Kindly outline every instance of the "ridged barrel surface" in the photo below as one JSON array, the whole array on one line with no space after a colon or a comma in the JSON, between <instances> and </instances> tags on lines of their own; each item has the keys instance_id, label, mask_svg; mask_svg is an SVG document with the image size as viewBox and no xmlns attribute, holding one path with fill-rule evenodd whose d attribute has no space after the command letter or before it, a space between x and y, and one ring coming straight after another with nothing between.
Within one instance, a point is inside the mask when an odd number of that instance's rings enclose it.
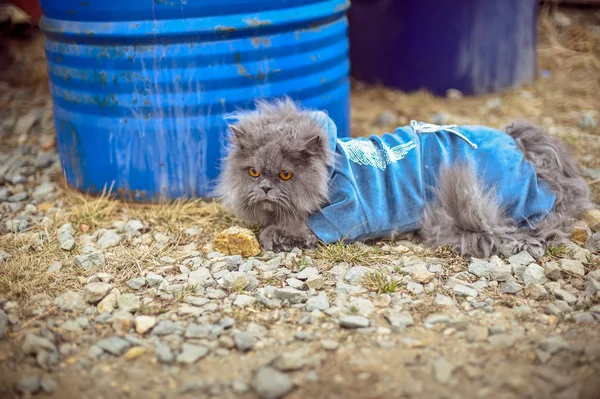
<instances>
[{"instance_id":1,"label":"ridged barrel surface","mask_svg":"<svg viewBox=\"0 0 600 399\"><path fill-rule=\"evenodd\" d=\"M114 183L114 193L125 200L154 201L186 197L208 197L219 170L227 132L224 116L238 109L251 107L255 99L288 95L307 107L326 110L337 124L340 136L349 135L349 67L346 11L349 5L347 0L268 0L256 1L234 0L106 0L99 2L75 0L41 0L43 17L40 25L46 33L46 50L60 155L67 182L79 190L97 193Z\"/></svg>"}]
</instances>

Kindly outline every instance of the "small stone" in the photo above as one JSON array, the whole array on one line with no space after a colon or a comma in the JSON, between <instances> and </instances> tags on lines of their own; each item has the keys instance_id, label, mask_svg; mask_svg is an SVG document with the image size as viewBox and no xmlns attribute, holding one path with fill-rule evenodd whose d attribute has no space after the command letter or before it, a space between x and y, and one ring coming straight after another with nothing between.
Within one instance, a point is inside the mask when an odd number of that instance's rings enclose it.
<instances>
[{"instance_id":1,"label":"small stone","mask_svg":"<svg viewBox=\"0 0 600 399\"><path fill-rule=\"evenodd\" d=\"M470 342L484 341L488 339L489 335L489 330L487 327L483 326L477 326L473 325L468 328L466 336L467 340Z\"/></svg>"},{"instance_id":2,"label":"small stone","mask_svg":"<svg viewBox=\"0 0 600 399\"><path fill-rule=\"evenodd\" d=\"M237 272L233 271L226 275L223 279L223 286L227 289L234 291L241 291L249 285L249 281L248 277L245 273L241 272Z\"/></svg>"},{"instance_id":3,"label":"small stone","mask_svg":"<svg viewBox=\"0 0 600 399\"><path fill-rule=\"evenodd\" d=\"M143 334L151 330L156 324L156 318L151 316L141 315L135 317L135 328L137 333L142 334Z\"/></svg>"},{"instance_id":4,"label":"small stone","mask_svg":"<svg viewBox=\"0 0 600 399\"><path fill-rule=\"evenodd\" d=\"M450 119L450 115L446 112L441 111L436 113L431 116L431 120L433 124L439 125L443 125L448 123Z\"/></svg>"},{"instance_id":5,"label":"small stone","mask_svg":"<svg viewBox=\"0 0 600 399\"><path fill-rule=\"evenodd\" d=\"M454 292L462 296L475 298L478 294L476 290L474 289L461 284L458 284L451 288Z\"/></svg>"},{"instance_id":6,"label":"small stone","mask_svg":"<svg viewBox=\"0 0 600 399\"><path fill-rule=\"evenodd\" d=\"M463 98L463 94L460 90L456 89L448 89L446 92L446 97L450 99L459 99Z\"/></svg>"},{"instance_id":7,"label":"small stone","mask_svg":"<svg viewBox=\"0 0 600 399\"><path fill-rule=\"evenodd\" d=\"M574 305L577 301L577 297L567 291L566 291L562 289L555 289L553 292L554 296L558 299L559 299L566 301L570 306Z\"/></svg>"},{"instance_id":8,"label":"small stone","mask_svg":"<svg viewBox=\"0 0 600 399\"><path fill-rule=\"evenodd\" d=\"M182 344L182 351L177 357L177 362L182 363L188 364L192 364L205 357L208 355L209 351L208 347L186 343Z\"/></svg>"},{"instance_id":9,"label":"small stone","mask_svg":"<svg viewBox=\"0 0 600 399\"><path fill-rule=\"evenodd\" d=\"M158 286L164 280L162 276L158 274L151 272L149 272L146 276L146 281L149 286L152 287Z\"/></svg>"},{"instance_id":10,"label":"small stone","mask_svg":"<svg viewBox=\"0 0 600 399\"><path fill-rule=\"evenodd\" d=\"M291 287L295 289L300 289L304 288L304 282L298 279L294 278L288 278L286 281L287 284Z\"/></svg>"},{"instance_id":11,"label":"small stone","mask_svg":"<svg viewBox=\"0 0 600 399\"><path fill-rule=\"evenodd\" d=\"M439 306L450 307L455 307L456 305L454 299L442 294L436 294L435 298L434 299L434 304Z\"/></svg>"},{"instance_id":12,"label":"small stone","mask_svg":"<svg viewBox=\"0 0 600 399\"><path fill-rule=\"evenodd\" d=\"M75 241L73 237L69 234L67 233L62 233L58 238L58 240L60 244L61 249L65 250L66 251L70 251L74 249L75 247Z\"/></svg>"},{"instance_id":13,"label":"small stone","mask_svg":"<svg viewBox=\"0 0 600 399\"><path fill-rule=\"evenodd\" d=\"M348 310L354 314L363 316L368 317L371 313L375 311L375 308L371 301L367 299L358 297L351 300L348 305Z\"/></svg>"},{"instance_id":14,"label":"small stone","mask_svg":"<svg viewBox=\"0 0 600 399\"><path fill-rule=\"evenodd\" d=\"M527 287L529 284L544 284L547 280L545 275L544 268L532 262L526 269L523 275L523 281Z\"/></svg>"},{"instance_id":15,"label":"small stone","mask_svg":"<svg viewBox=\"0 0 600 399\"><path fill-rule=\"evenodd\" d=\"M327 296L325 292L322 292L317 295L309 298L306 303L306 310L310 312L316 310L323 311L329 308L330 304Z\"/></svg>"},{"instance_id":16,"label":"small stone","mask_svg":"<svg viewBox=\"0 0 600 399\"><path fill-rule=\"evenodd\" d=\"M83 295L77 292L69 291L64 294L58 297L54 300L54 304L64 311L72 311L81 310L85 309L86 305Z\"/></svg>"},{"instance_id":17,"label":"small stone","mask_svg":"<svg viewBox=\"0 0 600 399\"><path fill-rule=\"evenodd\" d=\"M592 230L596 232L600 232L600 209L590 209L592 210L588 210L585 214L584 219L587 224Z\"/></svg>"},{"instance_id":18,"label":"small stone","mask_svg":"<svg viewBox=\"0 0 600 399\"><path fill-rule=\"evenodd\" d=\"M486 105L485 103L486 108L491 109L495 109L501 107L502 103L502 99L498 97L494 97L486 101Z\"/></svg>"},{"instance_id":19,"label":"small stone","mask_svg":"<svg viewBox=\"0 0 600 399\"><path fill-rule=\"evenodd\" d=\"M32 194L33 199L39 202L44 200L48 198L55 190L55 186L54 184L50 182L46 182L36 187L36 188Z\"/></svg>"},{"instance_id":20,"label":"small stone","mask_svg":"<svg viewBox=\"0 0 600 399\"><path fill-rule=\"evenodd\" d=\"M242 309L252 305L256 302L256 298L247 295L239 294L233 303L233 305Z\"/></svg>"},{"instance_id":21,"label":"small stone","mask_svg":"<svg viewBox=\"0 0 600 399\"><path fill-rule=\"evenodd\" d=\"M512 265L507 265L502 262L497 262L492 270L491 270L489 278L495 281L502 282L510 280L512 277Z\"/></svg>"},{"instance_id":22,"label":"small stone","mask_svg":"<svg viewBox=\"0 0 600 399\"><path fill-rule=\"evenodd\" d=\"M167 320L162 320L153 328L152 333L153 336L164 336L174 334L183 331L183 328L171 321Z\"/></svg>"},{"instance_id":23,"label":"small stone","mask_svg":"<svg viewBox=\"0 0 600 399\"><path fill-rule=\"evenodd\" d=\"M120 244L121 238L115 230L105 230L101 237L98 240L98 245L100 249L104 250L110 248L115 247Z\"/></svg>"},{"instance_id":24,"label":"small stone","mask_svg":"<svg viewBox=\"0 0 600 399\"><path fill-rule=\"evenodd\" d=\"M561 12L556 11L552 14L552 18L555 24L559 27L564 28L568 27L572 25L572 20L565 14Z\"/></svg>"},{"instance_id":25,"label":"small stone","mask_svg":"<svg viewBox=\"0 0 600 399\"><path fill-rule=\"evenodd\" d=\"M132 313L134 313L139 310L141 306L141 302L139 297L134 294L122 294L117 297L117 303L120 310Z\"/></svg>"},{"instance_id":26,"label":"small stone","mask_svg":"<svg viewBox=\"0 0 600 399\"><path fill-rule=\"evenodd\" d=\"M104 267L105 263L105 259L103 253L97 251L86 254L75 256L75 266L87 271L91 270L95 268L99 268Z\"/></svg>"},{"instance_id":27,"label":"small stone","mask_svg":"<svg viewBox=\"0 0 600 399\"><path fill-rule=\"evenodd\" d=\"M167 344L163 342L159 342L155 350L155 355L159 363L172 363L174 360L174 356L171 349L168 344Z\"/></svg>"},{"instance_id":28,"label":"small stone","mask_svg":"<svg viewBox=\"0 0 600 399\"><path fill-rule=\"evenodd\" d=\"M561 350L569 348L569 344L560 336L552 336L547 338L539 344L539 349L551 355L556 353Z\"/></svg>"},{"instance_id":29,"label":"small stone","mask_svg":"<svg viewBox=\"0 0 600 399\"><path fill-rule=\"evenodd\" d=\"M328 351L334 351L338 349L340 345L338 341L330 339L326 339L321 341L322 348Z\"/></svg>"},{"instance_id":30,"label":"small stone","mask_svg":"<svg viewBox=\"0 0 600 399\"><path fill-rule=\"evenodd\" d=\"M592 279L590 279L587 284L585 292L591 296L593 296L600 291L600 282L596 280Z\"/></svg>"},{"instance_id":31,"label":"small stone","mask_svg":"<svg viewBox=\"0 0 600 399\"><path fill-rule=\"evenodd\" d=\"M469 272L479 277L490 278L492 271L496 266L488 262L478 259L474 258L468 268Z\"/></svg>"},{"instance_id":32,"label":"small stone","mask_svg":"<svg viewBox=\"0 0 600 399\"><path fill-rule=\"evenodd\" d=\"M383 308L388 307L391 303L391 296L388 294L380 294L373 300L373 304L377 307Z\"/></svg>"},{"instance_id":33,"label":"small stone","mask_svg":"<svg viewBox=\"0 0 600 399\"><path fill-rule=\"evenodd\" d=\"M289 287L279 288L275 290L275 296L283 301L288 300L292 304L297 304L305 302L307 299L307 295L305 292Z\"/></svg>"},{"instance_id":34,"label":"small stone","mask_svg":"<svg viewBox=\"0 0 600 399\"><path fill-rule=\"evenodd\" d=\"M94 282L86 285L83 290L83 295L86 302L94 304L99 302L101 300L113 290L113 285L101 282Z\"/></svg>"},{"instance_id":35,"label":"small stone","mask_svg":"<svg viewBox=\"0 0 600 399\"><path fill-rule=\"evenodd\" d=\"M306 283L306 284L309 289L313 289L318 290L322 288L325 284L325 279L321 276L311 276L307 278Z\"/></svg>"},{"instance_id":36,"label":"small stone","mask_svg":"<svg viewBox=\"0 0 600 399\"><path fill-rule=\"evenodd\" d=\"M503 293L511 294L515 294L519 292L523 289L523 286L519 284L516 282L506 282L501 285L500 290Z\"/></svg>"},{"instance_id":37,"label":"small stone","mask_svg":"<svg viewBox=\"0 0 600 399\"><path fill-rule=\"evenodd\" d=\"M585 244L585 248L591 252L600 254L600 232L599 232L592 234L587 240Z\"/></svg>"},{"instance_id":38,"label":"small stone","mask_svg":"<svg viewBox=\"0 0 600 399\"><path fill-rule=\"evenodd\" d=\"M142 287L143 287L146 282L146 280L142 277L137 277L128 281L127 284L128 287L134 290L138 290Z\"/></svg>"},{"instance_id":39,"label":"small stone","mask_svg":"<svg viewBox=\"0 0 600 399\"><path fill-rule=\"evenodd\" d=\"M576 323L583 324L591 324L595 322L596 321L592 313L588 312L580 312L572 315L572 316Z\"/></svg>"},{"instance_id":40,"label":"small stone","mask_svg":"<svg viewBox=\"0 0 600 399\"><path fill-rule=\"evenodd\" d=\"M106 338L101 340L96 343L96 346L104 350L105 351L118 356L122 354L125 350L131 346L129 342L123 338L114 336L115 337Z\"/></svg>"},{"instance_id":41,"label":"small stone","mask_svg":"<svg viewBox=\"0 0 600 399\"><path fill-rule=\"evenodd\" d=\"M48 377L42 377L40 383L40 385L45 394L51 395L56 392L57 388L58 390L58 385L55 380L52 379Z\"/></svg>"},{"instance_id":42,"label":"small stone","mask_svg":"<svg viewBox=\"0 0 600 399\"><path fill-rule=\"evenodd\" d=\"M128 360L133 360L138 358L145 354L146 350L145 348L140 346L136 346L136 347L131 348L125 353L124 358Z\"/></svg>"},{"instance_id":43,"label":"small stone","mask_svg":"<svg viewBox=\"0 0 600 399\"><path fill-rule=\"evenodd\" d=\"M525 290L529 297L535 300L542 300L548 297L548 293L544 286L540 284L529 284L525 289Z\"/></svg>"},{"instance_id":44,"label":"small stone","mask_svg":"<svg viewBox=\"0 0 600 399\"><path fill-rule=\"evenodd\" d=\"M589 111L583 111L581 114L581 118L579 124L582 129L594 129L597 125L597 123L595 117L593 113Z\"/></svg>"},{"instance_id":45,"label":"small stone","mask_svg":"<svg viewBox=\"0 0 600 399\"><path fill-rule=\"evenodd\" d=\"M544 264L544 272L546 277L550 280L555 281L559 280L562 276L561 273L560 268L557 262L548 262Z\"/></svg>"},{"instance_id":46,"label":"small stone","mask_svg":"<svg viewBox=\"0 0 600 399\"><path fill-rule=\"evenodd\" d=\"M27 376L20 379L16 386L16 390L21 393L26 393L33 394L37 392L41 389L41 380L39 376Z\"/></svg>"},{"instance_id":47,"label":"small stone","mask_svg":"<svg viewBox=\"0 0 600 399\"><path fill-rule=\"evenodd\" d=\"M0 250L0 263L6 262L7 261L12 258L12 255L6 252L7 251Z\"/></svg>"},{"instance_id":48,"label":"small stone","mask_svg":"<svg viewBox=\"0 0 600 399\"><path fill-rule=\"evenodd\" d=\"M587 239L591 236L592 232L585 221L582 220L574 222L573 229L570 239L580 245L584 245Z\"/></svg>"},{"instance_id":49,"label":"small stone","mask_svg":"<svg viewBox=\"0 0 600 399\"><path fill-rule=\"evenodd\" d=\"M113 314L112 319L112 326L115 331L120 334L123 335L127 334L133 327L135 322L134 316L130 313L125 311L120 311Z\"/></svg>"},{"instance_id":50,"label":"small stone","mask_svg":"<svg viewBox=\"0 0 600 399\"><path fill-rule=\"evenodd\" d=\"M210 325L201 324L203 325L191 323L187 327L185 334L185 338L191 338L195 339L202 338L206 338L210 335L211 329Z\"/></svg>"},{"instance_id":51,"label":"small stone","mask_svg":"<svg viewBox=\"0 0 600 399\"><path fill-rule=\"evenodd\" d=\"M1 341L4 337L5 333L8 326L9 320L8 316L4 311L0 310L0 339Z\"/></svg>"},{"instance_id":52,"label":"small stone","mask_svg":"<svg viewBox=\"0 0 600 399\"><path fill-rule=\"evenodd\" d=\"M215 250L227 255L240 255L244 257L249 257L258 255L260 252L260 246L255 235L251 230L237 226L233 226L219 233L213 241L213 246Z\"/></svg>"},{"instance_id":53,"label":"small stone","mask_svg":"<svg viewBox=\"0 0 600 399\"><path fill-rule=\"evenodd\" d=\"M385 319L389 322L392 327L396 327L402 330L414 324L414 320L410 313L407 311L400 312L396 312L390 309L386 309L384 312Z\"/></svg>"},{"instance_id":54,"label":"small stone","mask_svg":"<svg viewBox=\"0 0 600 399\"><path fill-rule=\"evenodd\" d=\"M430 272L427 270L416 270L411 273L412 280L413 278L417 283L426 284L432 281L435 276L435 274Z\"/></svg>"},{"instance_id":55,"label":"small stone","mask_svg":"<svg viewBox=\"0 0 600 399\"><path fill-rule=\"evenodd\" d=\"M384 111L378 116L377 121L377 125L380 126L391 126L396 124L397 117L396 116L394 112L390 111Z\"/></svg>"},{"instance_id":56,"label":"small stone","mask_svg":"<svg viewBox=\"0 0 600 399\"><path fill-rule=\"evenodd\" d=\"M442 357L438 357L434 362L434 375L436 379L439 383L445 384L449 382L453 372L454 366L446 358Z\"/></svg>"},{"instance_id":57,"label":"small stone","mask_svg":"<svg viewBox=\"0 0 600 399\"><path fill-rule=\"evenodd\" d=\"M296 278L300 280L306 280L311 277L316 276L319 274L318 269L317 269L313 267L305 267L305 268L298 273L297 272Z\"/></svg>"},{"instance_id":58,"label":"small stone","mask_svg":"<svg viewBox=\"0 0 600 399\"><path fill-rule=\"evenodd\" d=\"M44 351L54 352L58 350L56 347L49 339L36 336L32 333L28 333L25 338L22 345L22 351L27 354L37 355L39 352Z\"/></svg>"},{"instance_id":59,"label":"small stone","mask_svg":"<svg viewBox=\"0 0 600 399\"><path fill-rule=\"evenodd\" d=\"M46 272L48 273L52 273L54 274L59 273L62 268L62 263L58 261L54 261L56 262L51 263L48 268Z\"/></svg>"},{"instance_id":60,"label":"small stone","mask_svg":"<svg viewBox=\"0 0 600 399\"><path fill-rule=\"evenodd\" d=\"M510 335L504 334L495 334L497 335L492 335L488 338L488 342L493 346L500 349L505 349L509 348L513 346L515 341L515 337Z\"/></svg>"},{"instance_id":61,"label":"small stone","mask_svg":"<svg viewBox=\"0 0 600 399\"><path fill-rule=\"evenodd\" d=\"M342 316L339 320L340 326L346 328L350 329L361 328L365 328L369 326L370 322L366 317L360 316Z\"/></svg>"},{"instance_id":62,"label":"small stone","mask_svg":"<svg viewBox=\"0 0 600 399\"><path fill-rule=\"evenodd\" d=\"M528 266L530 264L535 262L535 259L526 251L521 251L521 252L517 254L512 256L508 259L509 263L514 264L519 264L524 266Z\"/></svg>"},{"instance_id":63,"label":"small stone","mask_svg":"<svg viewBox=\"0 0 600 399\"><path fill-rule=\"evenodd\" d=\"M366 274L372 271L371 269L363 266L354 266L348 270L344 277L347 282L351 284L357 284L364 278Z\"/></svg>"},{"instance_id":64,"label":"small stone","mask_svg":"<svg viewBox=\"0 0 600 399\"><path fill-rule=\"evenodd\" d=\"M261 399L277 399L281 398L291 391L295 387L292 379L285 374L278 371L270 367L261 367L253 377L251 383L252 388Z\"/></svg>"},{"instance_id":65,"label":"small stone","mask_svg":"<svg viewBox=\"0 0 600 399\"><path fill-rule=\"evenodd\" d=\"M107 312L110 313L116 308L117 304L117 295L114 293L110 293L102 299L97 305L97 309L100 314Z\"/></svg>"},{"instance_id":66,"label":"small stone","mask_svg":"<svg viewBox=\"0 0 600 399\"><path fill-rule=\"evenodd\" d=\"M561 271L569 276L574 276L582 278L585 276L585 270L582 262L576 260L566 259L560 259L559 263L559 267Z\"/></svg>"},{"instance_id":67,"label":"small stone","mask_svg":"<svg viewBox=\"0 0 600 399\"><path fill-rule=\"evenodd\" d=\"M239 351L244 352L250 351L256 343L256 338L251 334L247 332L239 332L234 335L233 338L236 346Z\"/></svg>"}]
</instances>

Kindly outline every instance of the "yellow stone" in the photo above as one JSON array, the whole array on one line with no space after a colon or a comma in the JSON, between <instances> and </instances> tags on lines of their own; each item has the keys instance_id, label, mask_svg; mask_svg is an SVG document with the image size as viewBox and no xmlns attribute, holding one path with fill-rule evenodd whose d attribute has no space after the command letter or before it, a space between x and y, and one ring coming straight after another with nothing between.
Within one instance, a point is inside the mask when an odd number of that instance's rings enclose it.
<instances>
[{"instance_id":1,"label":"yellow stone","mask_svg":"<svg viewBox=\"0 0 600 399\"><path fill-rule=\"evenodd\" d=\"M125 354L124 357L129 360L132 360L138 358L143 355L146 351L146 349L142 347L138 346L139 347L134 347L129 349Z\"/></svg>"},{"instance_id":2,"label":"yellow stone","mask_svg":"<svg viewBox=\"0 0 600 399\"><path fill-rule=\"evenodd\" d=\"M585 221L580 220L575 222L573 231L571 235L571 239L575 242L581 245L584 245L586 241L591 234L591 231L588 225Z\"/></svg>"},{"instance_id":3,"label":"yellow stone","mask_svg":"<svg viewBox=\"0 0 600 399\"><path fill-rule=\"evenodd\" d=\"M585 222L587 223L590 228L596 232L600 232L600 209L594 209L587 211L587 212L584 217Z\"/></svg>"},{"instance_id":4,"label":"yellow stone","mask_svg":"<svg viewBox=\"0 0 600 399\"><path fill-rule=\"evenodd\" d=\"M237 226L233 226L217 234L213 242L214 249L217 251L227 255L240 255L244 257L257 256L260 252L260 246L255 235L251 230Z\"/></svg>"}]
</instances>

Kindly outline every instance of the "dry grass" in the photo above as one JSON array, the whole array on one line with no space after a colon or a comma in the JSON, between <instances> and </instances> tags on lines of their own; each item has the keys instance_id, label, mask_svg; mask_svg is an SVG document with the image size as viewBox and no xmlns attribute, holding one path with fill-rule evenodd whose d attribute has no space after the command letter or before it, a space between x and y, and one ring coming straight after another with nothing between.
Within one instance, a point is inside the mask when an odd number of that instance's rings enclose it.
<instances>
[{"instance_id":1,"label":"dry grass","mask_svg":"<svg viewBox=\"0 0 600 399\"><path fill-rule=\"evenodd\" d=\"M79 226L85 225L93 229L110 220L117 210L118 202L111 198L113 185L109 188L105 187L100 195L96 197L81 193L71 189L67 190L66 201L69 206L68 209L71 221L74 225Z\"/></svg>"},{"instance_id":2,"label":"dry grass","mask_svg":"<svg viewBox=\"0 0 600 399\"><path fill-rule=\"evenodd\" d=\"M399 288L397 282L387 273L379 271L375 271L373 272L367 273L361 281L362 286L369 291L378 293L379 294L396 292Z\"/></svg>"},{"instance_id":3,"label":"dry grass","mask_svg":"<svg viewBox=\"0 0 600 399\"><path fill-rule=\"evenodd\" d=\"M384 255L379 248L366 246L361 244L347 244L339 242L337 243L325 246L321 246L314 255L315 259L325 260L332 263L338 263L345 262L351 264L356 264L366 266L373 266L389 260L390 258Z\"/></svg>"}]
</instances>

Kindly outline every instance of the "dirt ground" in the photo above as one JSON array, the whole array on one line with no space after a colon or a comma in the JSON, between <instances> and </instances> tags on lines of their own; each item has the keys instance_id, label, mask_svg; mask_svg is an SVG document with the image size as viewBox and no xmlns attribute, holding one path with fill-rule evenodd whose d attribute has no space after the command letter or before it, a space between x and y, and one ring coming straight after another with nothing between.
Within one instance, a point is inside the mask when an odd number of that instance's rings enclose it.
<instances>
[{"instance_id":1,"label":"dirt ground","mask_svg":"<svg viewBox=\"0 0 600 399\"><path fill-rule=\"evenodd\" d=\"M89 355L96 342L115 333L110 323L94 323L73 333L62 326L76 315L55 307L54 298L68 290L81 290L97 273L68 270L59 277L45 274L50 262L57 260L70 265L74 255L60 250L55 239L40 252L33 250L35 238L9 232L0 227L0 248L13 256L5 262L0 261L0 309L19 318L0 343L0 398L29 397L32 393L16 393L15 386L25 376L50 376L58 385L51 393L36 393L38 397L67 399L136 398L257 398L253 380L258 368L273 366L290 378L294 386L284 398L559 398L600 398L600 319L585 324L575 315L600 303L600 296L585 296L590 273L600 269L598 255L577 256L560 250L549 252L539 264L544 265L573 257L585 267L587 279L567 276L556 282L587 298L572 305L572 315L558 315L546 310L556 301L553 295L533 300L528 291L513 295L502 292L492 278L484 295L493 302L493 311L482 311L477 301L464 300L453 292L449 282L463 277L471 261L439 250L434 253L409 242L381 243L362 254L344 247L339 254L324 251L308 254L326 280L323 290L331 302L345 308L340 281L330 272L342 261L357 256L349 265L409 264L415 258L444 265L445 271L435 277L434 291L412 295L406 287L388 290L391 302L371 312L369 329L341 329L336 318L322 315L307 323L308 314L300 307L289 306L270 308L263 304L239 309L231 305L237 292L216 300L219 311L204 310L201 322L217 326L225 316L235 319L235 329L256 331L257 343L247 352L228 346L225 340L200 339L191 341L211 348L211 355L191 364L158 361L152 348L161 342L179 348L183 339L175 333L161 337L140 334L129 338L131 346L144 348L139 356ZM352 132L354 136L382 133L415 119L429 121L443 114L448 123L470 123L501 127L516 119L526 119L541 125L571 145L591 187L595 203L600 205L600 9L561 9L571 24L555 16L552 10L542 10L539 25L539 79L531 85L485 96L443 99L424 92L408 93L352 82ZM149 207L128 205L107 199L91 199L61 186L52 201L36 205L39 213L44 206L55 211L43 229L36 225L32 234L45 230L52 236L67 222L75 226L75 238L112 228L116 220L140 219L147 234L162 233L173 237L165 247L112 247L102 271L111 275L113 286L148 299L148 307L137 312L188 325L195 317L172 311L187 302L185 297L159 295L151 290L133 292L126 284L141 272L155 271L173 279L182 273L183 246L192 244L203 255L213 233L238 221L212 205L198 202ZM16 62L1 76L11 84L1 87L19 94L0 97L0 109L13 117L26 114L33 105L45 110L39 124L40 134L26 135L29 145L50 149L55 145L39 36L28 41L7 43ZM47 330L61 346L57 363L40 369L40 360L23 353L23 341L28 334L45 334ZM7 154L25 146L24 135L3 131L0 151ZM385 316L389 310L411 313L413 321L409 327L397 332ZM283 354L298 353L293 367L274 366ZM434 300L436 293L450 296L459 306L444 307ZM375 305L387 299L385 292L360 294ZM266 276L260 283L283 287L285 282ZM62 183L60 170L47 173L59 187ZM1 209L2 227L10 219L11 210ZM444 314L445 321L433 325L430 318ZM298 269L302 261L297 256L290 267ZM200 229L200 234L183 233L191 228ZM335 349L323 342L328 340L339 344ZM390 271L405 285L400 272ZM177 261L165 265L165 256ZM85 314L90 321L99 314ZM382 119L382 112L394 116Z\"/></svg>"}]
</instances>

